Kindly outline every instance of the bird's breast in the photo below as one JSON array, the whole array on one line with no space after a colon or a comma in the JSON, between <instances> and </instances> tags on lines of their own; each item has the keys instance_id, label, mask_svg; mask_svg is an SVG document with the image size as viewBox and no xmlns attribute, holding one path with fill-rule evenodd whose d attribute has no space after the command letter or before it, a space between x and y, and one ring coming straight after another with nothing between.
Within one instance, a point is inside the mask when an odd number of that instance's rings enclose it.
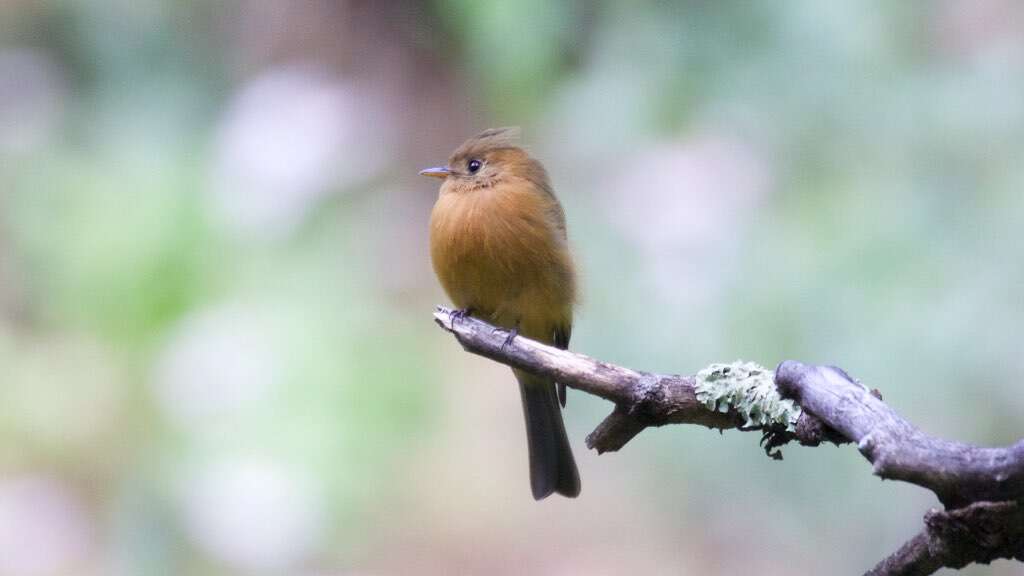
<instances>
[{"instance_id":1,"label":"bird's breast","mask_svg":"<svg viewBox=\"0 0 1024 576\"><path fill-rule=\"evenodd\" d=\"M432 212L430 241L432 262L436 273L453 303L460 308L472 307L502 323L515 323L535 309L571 307L575 291L572 267L562 230L550 219L554 199L542 193L496 187L470 193L447 193L440 196Z\"/></svg>"}]
</instances>

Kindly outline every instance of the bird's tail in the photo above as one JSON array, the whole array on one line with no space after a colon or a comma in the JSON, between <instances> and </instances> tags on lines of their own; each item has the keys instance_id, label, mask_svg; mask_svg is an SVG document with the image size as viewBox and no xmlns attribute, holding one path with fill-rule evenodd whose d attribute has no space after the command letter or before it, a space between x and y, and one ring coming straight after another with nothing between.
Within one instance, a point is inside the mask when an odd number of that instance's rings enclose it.
<instances>
[{"instance_id":1,"label":"bird's tail","mask_svg":"<svg viewBox=\"0 0 1024 576\"><path fill-rule=\"evenodd\" d=\"M521 393L527 432L532 494L536 500L540 500L555 492L571 498L578 496L581 488L579 476L565 429L554 382L515 369Z\"/></svg>"}]
</instances>

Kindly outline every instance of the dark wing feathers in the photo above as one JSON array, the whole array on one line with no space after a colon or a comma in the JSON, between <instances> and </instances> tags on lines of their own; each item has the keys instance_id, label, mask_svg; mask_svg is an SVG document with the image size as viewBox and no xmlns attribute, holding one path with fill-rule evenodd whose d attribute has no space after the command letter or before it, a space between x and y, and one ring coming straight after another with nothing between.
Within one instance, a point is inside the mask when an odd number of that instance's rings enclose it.
<instances>
[{"instance_id":1,"label":"dark wing feathers","mask_svg":"<svg viewBox=\"0 0 1024 576\"><path fill-rule=\"evenodd\" d=\"M568 348L569 343L571 336L571 325L556 328L554 336L554 345L558 348L563 350ZM560 405L565 408L567 400L567 393L566 386L561 383L557 383L557 394Z\"/></svg>"}]
</instances>

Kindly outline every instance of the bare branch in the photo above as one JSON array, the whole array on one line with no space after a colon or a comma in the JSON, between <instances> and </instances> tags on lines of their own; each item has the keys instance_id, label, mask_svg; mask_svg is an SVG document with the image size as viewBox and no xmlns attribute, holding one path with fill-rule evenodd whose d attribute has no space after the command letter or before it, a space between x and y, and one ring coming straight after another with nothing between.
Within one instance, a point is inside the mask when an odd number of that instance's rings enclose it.
<instances>
[{"instance_id":1,"label":"bare branch","mask_svg":"<svg viewBox=\"0 0 1024 576\"><path fill-rule=\"evenodd\" d=\"M523 337L517 337L510 343L506 342L507 333L475 318L457 318L447 309L439 307L433 317L442 328L453 333L465 350L516 368L548 376L572 388L598 396L616 404L615 410L587 438L587 445L600 453L618 450L646 427L670 424L695 424L715 429L740 428L745 420L735 411L722 412L711 410L697 399L693 377L642 372L599 361L587 356L545 345ZM768 431L775 446L791 438L813 445L823 440L821 425L808 422L798 429L797 435ZM808 434L807 439L799 436L800 428L806 429Z\"/></svg>"},{"instance_id":2,"label":"bare branch","mask_svg":"<svg viewBox=\"0 0 1024 576\"><path fill-rule=\"evenodd\" d=\"M974 562L986 563L999 558L1024 558L1024 439L1009 447L987 448L929 437L881 401L880 395L859 384L838 368L785 361L776 369L774 380L780 394L793 399L803 410L793 430L743 428L744 418L731 407L723 411L711 409L698 399L695 377L641 372L535 342L520 336L506 343L506 332L474 318L455 319L450 310L439 307L434 315L438 324L453 334L465 350L513 367L550 377L556 381L615 403L615 410L587 437L587 445L600 453L618 450L647 427L685 423L720 429L761 430L768 454L778 457L777 447L793 439L805 445L854 442L880 478L909 482L933 491L948 510L928 512L925 529L867 574L878 576L906 576L930 574L942 567L960 568Z\"/></svg>"},{"instance_id":3,"label":"bare branch","mask_svg":"<svg viewBox=\"0 0 1024 576\"><path fill-rule=\"evenodd\" d=\"M804 410L811 412L847 439L857 444L860 451L874 466L874 473L883 478L909 482L930 489L948 506L958 506L977 501L1018 500L1024 498L1024 440L1005 448L984 448L930 437L919 430L838 368L805 365L787 360L776 370L776 383L781 393L795 399Z\"/></svg>"},{"instance_id":4,"label":"bare branch","mask_svg":"<svg viewBox=\"0 0 1024 576\"><path fill-rule=\"evenodd\" d=\"M994 560L1004 558L1024 560L1024 506L1017 502L977 502L962 508L947 511L931 510L925 517L926 528L894 553L868 572L867 576L887 576L891 575L914 576L931 574L943 567L962 568L974 562L987 564Z\"/></svg>"},{"instance_id":5,"label":"bare branch","mask_svg":"<svg viewBox=\"0 0 1024 576\"><path fill-rule=\"evenodd\" d=\"M944 567L944 562L941 554L933 553L931 549L932 539L926 530L923 531L900 547L896 552L884 559L864 576L927 576Z\"/></svg>"}]
</instances>

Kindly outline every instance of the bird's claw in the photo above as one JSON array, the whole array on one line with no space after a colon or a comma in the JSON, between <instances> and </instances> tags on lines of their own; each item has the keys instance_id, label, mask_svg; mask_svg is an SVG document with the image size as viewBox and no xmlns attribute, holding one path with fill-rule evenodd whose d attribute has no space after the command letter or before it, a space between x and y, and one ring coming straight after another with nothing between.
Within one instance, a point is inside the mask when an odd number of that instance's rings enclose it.
<instances>
[{"instance_id":1,"label":"bird's claw","mask_svg":"<svg viewBox=\"0 0 1024 576\"><path fill-rule=\"evenodd\" d=\"M502 352L510 345L511 345L516 336L518 336L518 329L519 328L515 327L510 329L498 328L493 329L492 333L506 332L507 334L501 346Z\"/></svg>"},{"instance_id":2,"label":"bird's claw","mask_svg":"<svg viewBox=\"0 0 1024 576\"><path fill-rule=\"evenodd\" d=\"M451 322L453 326L457 323L472 315L473 309L468 307L463 309L453 309L450 313Z\"/></svg>"}]
</instances>

